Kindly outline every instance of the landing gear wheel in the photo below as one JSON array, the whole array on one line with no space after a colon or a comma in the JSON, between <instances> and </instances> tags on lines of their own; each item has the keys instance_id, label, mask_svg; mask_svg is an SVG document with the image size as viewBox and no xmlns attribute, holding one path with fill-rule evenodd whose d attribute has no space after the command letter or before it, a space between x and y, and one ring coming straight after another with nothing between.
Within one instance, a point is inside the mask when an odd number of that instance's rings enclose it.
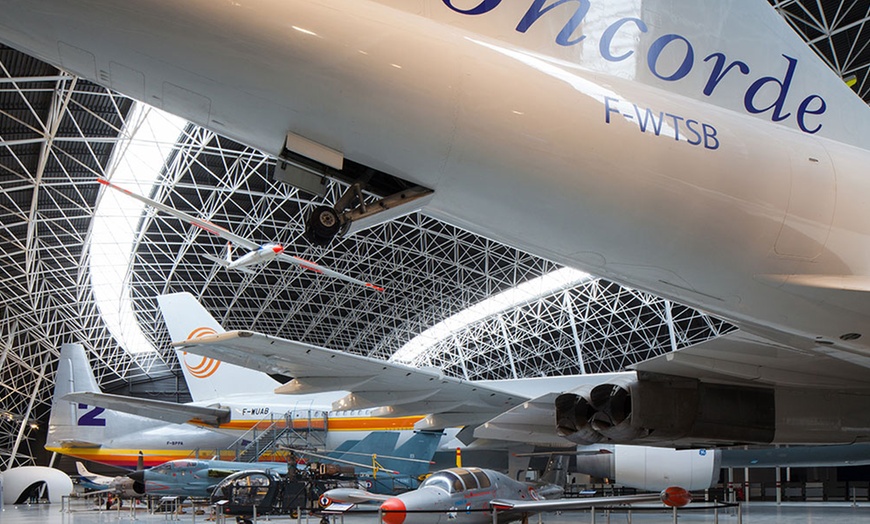
<instances>
[{"instance_id":1,"label":"landing gear wheel","mask_svg":"<svg viewBox=\"0 0 870 524\"><path fill-rule=\"evenodd\" d=\"M318 206L311 214L307 223L306 238L313 244L319 246L324 246L329 244L338 233L341 227L341 223L338 214L332 207L326 206Z\"/></svg>"}]
</instances>

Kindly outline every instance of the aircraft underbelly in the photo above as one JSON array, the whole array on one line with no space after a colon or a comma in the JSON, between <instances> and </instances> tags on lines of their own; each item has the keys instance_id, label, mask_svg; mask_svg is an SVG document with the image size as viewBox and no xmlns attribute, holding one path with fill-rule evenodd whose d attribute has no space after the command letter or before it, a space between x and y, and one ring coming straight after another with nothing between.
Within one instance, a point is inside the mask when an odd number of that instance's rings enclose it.
<instances>
[{"instance_id":1,"label":"aircraft underbelly","mask_svg":"<svg viewBox=\"0 0 870 524\"><path fill-rule=\"evenodd\" d=\"M434 21L370 2L341 2L340 10L324 3L263 1L251 4L157 1L130 3L91 1L89 10L65 1L7 1L0 38L48 61L162 107L245 143L277 154L288 130L342 152L346 157L436 190L427 211L438 217L537 254L679 300L749 325L789 330L809 339L862 331L868 323L867 310L830 311L823 300L797 300L774 285L761 285L752 276L823 272L851 274L866 253L849 246L832 253L828 234L846 188L836 186L831 162L822 143L782 127L758 124L760 120L613 76L594 73L495 40L456 31ZM867 182L854 181L853 193L870 191ZM866 336L850 347L866 350Z\"/></svg>"},{"instance_id":2,"label":"aircraft underbelly","mask_svg":"<svg viewBox=\"0 0 870 524\"><path fill-rule=\"evenodd\" d=\"M781 256L812 260L820 255L825 247L829 236L836 206L836 184L834 167L828 153L820 143L812 140L802 140L799 149L790 151L791 175L788 210L774 247L776 254Z\"/></svg>"}]
</instances>

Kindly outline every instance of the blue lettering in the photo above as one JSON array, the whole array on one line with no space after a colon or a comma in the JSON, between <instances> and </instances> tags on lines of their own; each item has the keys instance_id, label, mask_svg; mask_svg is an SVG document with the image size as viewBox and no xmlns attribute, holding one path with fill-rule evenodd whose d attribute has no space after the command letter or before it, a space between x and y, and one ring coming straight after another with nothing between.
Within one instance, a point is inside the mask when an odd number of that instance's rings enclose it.
<instances>
[{"instance_id":1,"label":"blue lettering","mask_svg":"<svg viewBox=\"0 0 870 524\"><path fill-rule=\"evenodd\" d=\"M770 121L779 122L793 116L785 105L799 60L783 54L788 65L782 77L764 76L755 79L744 92L743 107L750 114L770 113ZM660 36L653 41L646 52L646 67L653 76L667 82L679 81L688 76L694 68L694 49L692 43L682 35L672 33ZM516 26L516 32L525 33L545 15L556 8L566 7L558 11L567 16L571 9L563 5L575 2L575 9L554 40L559 46L573 46L587 38L582 32L582 25L591 8L591 0L526 0L531 4ZM633 24L640 33L648 33L650 28L641 18L623 17L608 25L601 34L598 46L601 58L609 62L621 62L633 56L637 50L636 44L621 49L617 37L634 36L634 30L625 26ZM730 60L722 51L709 54L703 62L711 62L711 70L702 89L704 95L710 97L734 68L742 75L750 76L750 68L746 62L739 60ZM801 100L796 109L795 122L802 132L815 135L823 126L822 122L813 121L811 115L824 115L828 107L825 100L820 94L811 94ZM715 127L694 120L683 119L685 124L684 136L691 145L703 144L710 149L717 149L720 145ZM459 14L475 16L489 13L502 4L502 0L441 0L446 7ZM658 136L665 113L659 113L658 121L650 109L642 110L635 107L642 132L650 127ZM780 91L770 104L761 108L756 98L761 90L774 92L776 86ZM611 113L620 113L614 106L620 101L615 98L605 98L606 123L611 123ZM679 141L681 118L668 113L666 118L674 120L675 138ZM675 50L672 44L679 40L685 48L678 45ZM630 121L635 117L625 112L624 117ZM548 22L547 28L559 26ZM457 3L468 7L456 7Z\"/></svg>"},{"instance_id":2,"label":"blue lettering","mask_svg":"<svg viewBox=\"0 0 870 524\"><path fill-rule=\"evenodd\" d=\"M477 15L486 13L498 6L501 2L501 0L484 0L477 6L471 9L463 10L458 8L453 5L453 0L443 0L444 4L453 11L463 14L470 15Z\"/></svg>"},{"instance_id":3,"label":"blue lettering","mask_svg":"<svg viewBox=\"0 0 870 524\"><path fill-rule=\"evenodd\" d=\"M749 66L743 62L738 60L733 62L723 69L723 64L727 59L723 53L714 53L703 59L706 62L712 59L716 60L707 83L702 91L706 96L710 96L713 92L715 88L721 80L735 65L742 74L747 75L750 71Z\"/></svg>"},{"instance_id":4,"label":"blue lettering","mask_svg":"<svg viewBox=\"0 0 870 524\"><path fill-rule=\"evenodd\" d=\"M679 141L679 121L684 121L683 117L682 117L668 113L665 113L665 115L673 119L673 126L675 134L675 140Z\"/></svg>"},{"instance_id":5,"label":"blue lettering","mask_svg":"<svg viewBox=\"0 0 870 524\"><path fill-rule=\"evenodd\" d=\"M775 122L781 121L789 117L791 113L782 114L784 102L792 79L797 62L797 60L786 55L781 55L789 62L786 73L785 78L781 81L774 77L762 77L755 81L745 93L744 102L744 106L747 111L754 114L762 113L774 108L774 110L771 120ZM757 108L754 103L754 98L760 89L766 84L771 82L779 85L780 93L776 100L770 105L764 108Z\"/></svg>"},{"instance_id":6,"label":"blue lettering","mask_svg":"<svg viewBox=\"0 0 870 524\"><path fill-rule=\"evenodd\" d=\"M626 59L634 53L630 50L617 57L611 53L611 43L618 30L625 24L629 22L634 22L641 32L646 33L648 29L645 23L641 19L627 17L619 20L607 28L602 35L599 45L601 56L609 61L616 62Z\"/></svg>"},{"instance_id":7,"label":"blue lettering","mask_svg":"<svg viewBox=\"0 0 870 524\"><path fill-rule=\"evenodd\" d=\"M691 119L686 119L686 126L687 130L695 136L694 140L687 138L687 142L692 145L698 145L702 143L702 138L700 132L692 126L699 124L699 122L695 120Z\"/></svg>"},{"instance_id":8,"label":"blue lettering","mask_svg":"<svg viewBox=\"0 0 870 524\"><path fill-rule=\"evenodd\" d=\"M105 408L95 407L83 414L78 418L77 423L80 426L93 426L106 427L106 420L98 417L105 411ZM78 409L87 409L88 405L84 404L78 404Z\"/></svg>"},{"instance_id":9,"label":"blue lettering","mask_svg":"<svg viewBox=\"0 0 870 524\"><path fill-rule=\"evenodd\" d=\"M610 113L619 113L620 111L611 107L610 104L611 101L618 102L619 100L613 97L605 96L605 107L606 111L605 116L605 120L608 125L611 122L610 117Z\"/></svg>"},{"instance_id":10,"label":"blue lettering","mask_svg":"<svg viewBox=\"0 0 870 524\"><path fill-rule=\"evenodd\" d=\"M644 110L645 112L642 117L640 108L636 105L634 105L638 120L638 124L642 132L646 132L647 126L651 120L652 124L652 129L656 136L660 135L664 114L661 112L658 113L658 120L656 122L655 113L648 108Z\"/></svg>"},{"instance_id":11,"label":"blue lettering","mask_svg":"<svg viewBox=\"0 0 870 524\"><path fill-rule=\"evenodd\" d=\"M590 0L557 0L548 6L543 7L548 0L535 0L519 23L515 30L524 34L542 15L556 7L567 2L577 1L579 6L571 18L556 37L556 43L563 46L567 46L577 44L585 38L584 34L573 40L570 39L585 17L590 7Z\"/></svg>"},{"instance_id":12,"label":"blue lettering","mask_svg":"<svg viewBox=\"0 0 870 524\"><path fill-rule=\"evenodd\" d=\"M710 125L706 124L702 124L703 129L704 133L704 147L708 149L713 150L718 149L720 144L718 138L716 137L717 133L716 128Z\"/></svg>"},{"instance_id":13,"label":"blue lettering","mask_svg":"<svg viewBox=\"0 0 870 524\"><path fill-rule=\"evenodd\" d=\"M808 128L804 120L807 113L817 115L823 114L826 110L826 103L821 96L814 94L801 101L797 113L797 122L801 130L807 133L814 134L818 132L822 128L822 124L819 124L815 127L811 129ZM814 109L810 109L809 106L815 100L819 100L819 106Z\"/></svg>"},{"instance_id":14,"label":"blue lettering","mask_svg":"<svg viewBox=\"0 0 870 524\"><path fill-rule=\"evenodd\" d=\"M685 38L679 35L673 34L669 34L658 38L654 41L649 50L647 56L648 66L651 72L657 77L666 81L675 81L684 78L692 69L694 58L694 52L691 43ZM664 76L657 71L656 64L661 53L669 43L677 40L684 41L687 47L685 56L680 66L674 73L669 76Z\"/></svg>"}]
</instances>

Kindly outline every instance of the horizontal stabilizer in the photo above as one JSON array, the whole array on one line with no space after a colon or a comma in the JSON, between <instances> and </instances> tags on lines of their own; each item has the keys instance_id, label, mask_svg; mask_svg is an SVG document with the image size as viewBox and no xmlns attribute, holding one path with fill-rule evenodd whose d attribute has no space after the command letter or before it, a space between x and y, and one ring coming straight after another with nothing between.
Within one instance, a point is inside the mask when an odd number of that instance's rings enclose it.
<instances>
[{"instance_id":1,"label":"horizontal stabilizer","mask_svg":"<svg viewBox=\"0 0 870 524\"><path fill-rule=\"evenodd\" d=\"M63 396L64 400L95 406L154 419L166 422L180 424L195 421L214 426L230 421L231 414L229 408L197 406L109 394L90 392L75 392Z\"/></svg>"},{"instance_id":2,"label":"horizontal stabilizer","mask_svg":"<svg viewBox=\"0 0 870 524\"><path fill-rule=\"evenodd\" d=\"M101 444L89 441L74 439L63 439L56 442L62 448L71 448L75 449L82 448L100 448L103 446Z\"/></svg>"}]
</instances>

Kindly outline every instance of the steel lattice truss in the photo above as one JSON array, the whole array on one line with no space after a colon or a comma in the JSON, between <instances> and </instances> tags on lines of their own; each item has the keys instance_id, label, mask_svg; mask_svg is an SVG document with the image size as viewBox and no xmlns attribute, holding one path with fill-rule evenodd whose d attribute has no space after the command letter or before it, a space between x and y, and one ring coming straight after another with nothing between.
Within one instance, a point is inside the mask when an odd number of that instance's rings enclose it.
<instances>
[{"instance_id":1,"label":"steel lattice truss","mask_svg":"<svg viewBox=\"0 0 870 524\"><path fill-rule=\"evenodd\" d=\"M45 422L51 398L56 357L60 343L70 341L84 342L91 348L100 379L107 385L118 379L142 374L143 369L154 367L154 356L150 365L137 365L109 336L89 292L87 240L96 194L93 177L104 172L132 105L129 99L82 81L5 47L0 51L0 205L0 301L0 427L0 466L31 461L40 450L32 446L32 423Z\"/></svg>"},{"instance_id":2,"label":"steel lattice truss","mask_svg":"<svg viewBox=\"0 0 870 524\"><path fill-rule=\"evenodd\" d=\"M848 79L854 77L853 89L866 101L870 101L870 28L867 23L870 18L870 4L865 0L769 0L774 7L788 22L791 26L841 78Z\"/></svg>"},{"instance_id":3,"label":"steel lattice truss","mask_svg":"<svg viewBox=\"0 0 870 524\"><path fill-rule=\"evenodd\" d=\"M228 328L244 328L370 356L385 358L426 327L495 293L557 268L555 264L417 214L367 230L323 249L310 247L301 237L304 229L300 220L314 204L312 198L271 179L272 161L261 153L197 128L189 131L153 197L186 212L205 210L202 216L241 235L260 241L281 241L287 251L351 275L386 285L387 292L378 293L279 263L257 267L254 274L225 270L203 255L224 256L223 241L171 218L148 216L142 224L143 234L131 272L133 293L147 332L156 334L155 347L167 347L167 338L153 297L164 292L191 291ZM334 200L343 187L331 186L325 199Z\"/></svg>"},{"instance_id":4,"label":"steel lattice truss","mask_svg":"<svg viewBox=\"0 0 870 524\"><path fill-rule=\"evenodd\" d=\"M112 174L115 147L142 116L127 98L75 78L12 50L0 47L0 301L0 468L43 461L39 433L44 431L50 406L58 347L65 342L85 343L102 387L110 390L177 374L177 362L167 347L167 336L153 299L158 293L186 290L195 293L228 329L246 328L384 359L428 327L493 294L557 268L554 264L420 215L412 215L356 235L326 250L312 248L300 240L302 218L314 199L271 180L269 157L198 128L187 128L151 196L186 211L201 211L203 216L253 239L283 242L292 251L343 272L389 286L386 294L376 294L275 264L253 275L226 272L202 255L224 255L223 243L170 219L145 214L126 282L142 327L158 351L131 357L110 335L94 301L89 272L89 242L99 189L93 178ZM451 334L418 357L417 364L443 367L447 373L472 378L523 377L545 374L608 371L718 334L732 327L684 307L595 278L582 284L499 313ZM864 29L870 8L864 1L769 1L840 76L856 76L855 91L870 99L870 42ZM333 201L342 187L332 186L325 199Z\"/></svg>"},{"instance_id":5,"label":"steel lattice truss","mask_svg":"<svg viewBox=\"0 0 870 524\"><path fill-rule=\"evenodd\" d=\"M446 374L471 379L497 379L607 372L625 369L632 364L724 334L734 329L731 325L687 307L601 279L593 279L572 288L548 295L506 312L497 314L470 325L437 343L410 362L417 367L430 366L443 369Z\"/></svg>"}]
</instances>

